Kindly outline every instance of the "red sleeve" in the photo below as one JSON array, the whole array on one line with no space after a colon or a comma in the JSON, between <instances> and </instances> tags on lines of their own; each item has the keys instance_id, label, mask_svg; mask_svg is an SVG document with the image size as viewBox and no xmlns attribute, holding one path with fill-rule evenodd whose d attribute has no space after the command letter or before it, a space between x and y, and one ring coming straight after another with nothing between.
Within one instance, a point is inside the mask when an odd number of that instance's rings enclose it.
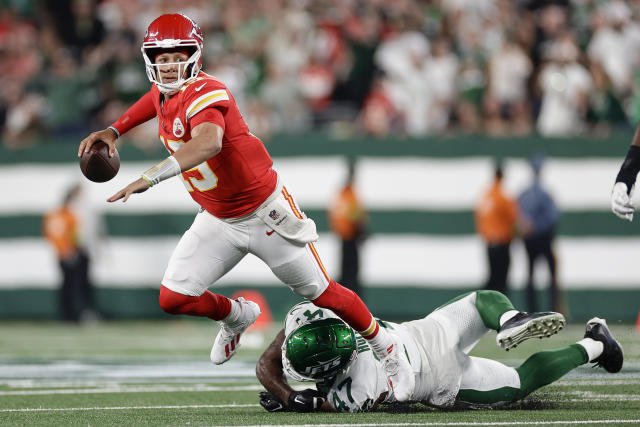
<instances>
[{"instance_id":1,"label":"red sleeve","mask_svg":"<svg viewBox=\"0 0 640 427\"><path fill-rule=\"evenodd\" d=\"M224 118L222 113L219 109L215 108L206 108L198 113L190 119L191 129L204 122L210 122L215 124L221 127L224 132L225 128L225 123Z\"/></svg>"},{"instance_id":2,"label":"red sleeve","mask_svg":"<svg viewBox=\"0 0 640 427\"><path fill-rule=\"evenodd\" d=\"M115 128L118 131L119 135L122 135L131 129L153 118L157 115L152 96L152 92L148 92L143 96L132 106L115 122L111 126Z\"/></svg>"}]
</instances>

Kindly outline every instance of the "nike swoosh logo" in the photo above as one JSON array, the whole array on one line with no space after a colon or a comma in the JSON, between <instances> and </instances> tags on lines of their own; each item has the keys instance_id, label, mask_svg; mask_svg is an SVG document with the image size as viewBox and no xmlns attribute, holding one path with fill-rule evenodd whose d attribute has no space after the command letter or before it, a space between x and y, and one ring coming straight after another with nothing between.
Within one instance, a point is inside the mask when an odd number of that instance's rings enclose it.
<instances>
[{"instance_id":1,"label":"nike swoosh logo","mask_svg":"<svg viewBox=\"0 0 640 427\"><path fill-rule=\"evenodd\" d=\"M199 87L197 87L196 86L195 91L199 91L207 84L205 83L203 84Z\"/></svg>"},{"instance_id":2,"label":"nike swoosh logo","mask_svg":"<svg viewBox=\"0 0 640 427\"><path fill-rule=\"evenodd\" d=\"M295 396L294 399L294 401L300 404L304 404L305 403L304 400L301 399L301 396Z\"/></svg>"},{"instance_id":3,"label":"nike swoosh logo","mask_svg":"<svg viewBox=\"0 0 640 427\"><path fill-rule=\"evenodd\" d=\"M266 231L266 235L269 236L273 234L275 230L269 230L271 231Z\"/></svg>"}]
</instances>

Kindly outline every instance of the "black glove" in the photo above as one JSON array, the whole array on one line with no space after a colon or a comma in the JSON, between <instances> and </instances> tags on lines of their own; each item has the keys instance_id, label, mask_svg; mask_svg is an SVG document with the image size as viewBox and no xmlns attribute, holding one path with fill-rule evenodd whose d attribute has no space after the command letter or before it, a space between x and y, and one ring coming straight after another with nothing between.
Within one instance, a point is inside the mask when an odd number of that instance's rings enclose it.
<instances>
[{"instance_id":1,"label":"black glove","mask_svg":"<svg viewBox=\"0 0 640 427\"><path fill-rule=\"evenodd\" d=\"M317 390L310 389L306 389L302 391L293 391L288 398L288 407L291 411L300 412L312 412L319 409L327 399L325 395Z\"/></svg>"},{"instance_id":2,"label":"black glove","mask_svg":"<svg viewBox=\"0 0 640 427\"><path fill-rule=\"evenodd\" d=\"M259 393L260 400L260 404L263 408L269 412L279 412L288 410L284 403L277 397L273 394L266 391L264 391Z\"/></svg>"}]
</instances>

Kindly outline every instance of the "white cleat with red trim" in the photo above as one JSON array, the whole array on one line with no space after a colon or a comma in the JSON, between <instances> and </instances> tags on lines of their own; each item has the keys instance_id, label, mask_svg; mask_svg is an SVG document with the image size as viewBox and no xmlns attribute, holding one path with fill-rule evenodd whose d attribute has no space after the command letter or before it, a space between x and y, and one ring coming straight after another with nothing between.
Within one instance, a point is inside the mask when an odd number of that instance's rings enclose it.
<instances>
[{"instance_id":1,"label":"white cleat with red trim","mask_svg":"<svg viewBox=\"0 0 640 427\"><path fill-rule=\"evenodd\" d=\"M210 355L211 361L215 364L223 364L233 356L240 346L240 338L242 333L251 325L256 321L261 312L258 304L252 301L247 301L241 297L236 300L240 305L241 312L238 320L232 324L228 324L224 322L220 322L221 328L216 337Z\"/></svg>"}]
</instances>

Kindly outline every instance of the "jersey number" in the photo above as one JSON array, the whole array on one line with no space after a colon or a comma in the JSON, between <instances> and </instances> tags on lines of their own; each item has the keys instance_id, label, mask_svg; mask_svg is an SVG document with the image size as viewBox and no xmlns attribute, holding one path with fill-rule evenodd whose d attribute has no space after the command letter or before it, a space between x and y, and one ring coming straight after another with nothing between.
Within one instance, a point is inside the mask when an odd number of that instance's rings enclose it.
<instances>
[{"instance_id":1,"label":"jersey number","mask_svg":"<svg viewBox=\"0 0 640 427\"><path fill-rule=\"evenodd\" d=\"M180 176L187 190L190 192L197 190L202 192L216 188L218 184L218 179L214 172L210 168L209 164L205 161L197 166L183 173L189 173L196 171L199 173L200 177L189 176L187 180L182 174ZM163 136L159 136L164 144L170 147L173 152L177 152L185 142L181 140L166 140L166 144Z\"/></svg>"},{"instance_id":2,"label":"jersey number","mask_svg":"<svg viewBox=\"0 0 640 427\"><path fill-rule=\"evenodd\" d=\"M337 412L349 412L349 408L344 401L341 400L337 392L333 392L332 396L333 400L333 405ZM349 376L345 380L340 383L337 388L340 392L346 384L346 394L348 399L350 403L354 403L354 400L351 394L351 388L352 380Z\"/></svg>"}]
</instances>

